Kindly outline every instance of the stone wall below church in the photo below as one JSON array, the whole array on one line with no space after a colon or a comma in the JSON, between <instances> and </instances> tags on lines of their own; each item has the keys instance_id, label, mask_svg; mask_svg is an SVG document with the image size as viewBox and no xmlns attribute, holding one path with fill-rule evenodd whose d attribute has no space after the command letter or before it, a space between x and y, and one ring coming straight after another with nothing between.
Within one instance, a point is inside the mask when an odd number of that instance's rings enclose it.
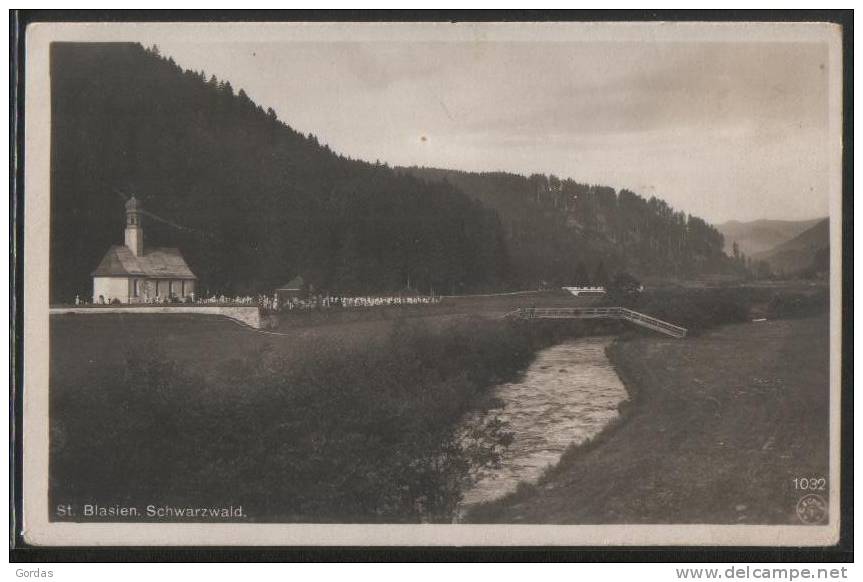
<instances>
[{"instance_id":1,"label":"stone wall below church","mask_svg":"<svg viewBox=\"0 0 863 582\"><path fill-rule=\"evenodd\" d=\"M263 327L260 309L256 306L227 306L175 304L126 304L119 305L58 306L49 308L50 314L66 314L70 313L81 314L119 313L130 314L187 314L216 315L229 318L259 330Z\"/></svg>"}]
</instances>

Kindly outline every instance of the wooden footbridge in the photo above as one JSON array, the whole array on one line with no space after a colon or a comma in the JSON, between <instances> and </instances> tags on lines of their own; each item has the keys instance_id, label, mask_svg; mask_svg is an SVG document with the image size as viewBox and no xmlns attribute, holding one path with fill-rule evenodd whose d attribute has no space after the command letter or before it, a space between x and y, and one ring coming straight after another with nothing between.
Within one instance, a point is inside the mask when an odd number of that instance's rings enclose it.
<instances>
[{"instance_id":1,"label":"wooden footbridge","mask_svg":"<svg viewBox=\"0 0 863 582\"><path fill-rule=\"evenodd\" d=\"M677 338L686 337L687 329L627 308L619 307L586 307L546 308L528 307L518 309L508 314L509 317L531 320L536 319L622 319L652 330Z\"/></svg>"}]
</instances>

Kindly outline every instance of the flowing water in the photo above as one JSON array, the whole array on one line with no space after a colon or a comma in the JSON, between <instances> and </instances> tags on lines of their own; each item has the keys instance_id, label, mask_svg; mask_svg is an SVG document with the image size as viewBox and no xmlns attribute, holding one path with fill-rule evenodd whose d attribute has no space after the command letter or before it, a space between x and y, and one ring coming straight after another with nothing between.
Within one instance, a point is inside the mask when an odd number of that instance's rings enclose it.
<instances>
[{"instance_id":1,"label":"flowing water","mask_svg":"<svg viewBox=\"0 0 863 582\"><path fill-rule=\"evenodd\" d=\"M486 419L498 418L509 424L508 430L514 432L514 440L504 454L501 466L490 471L465 493L462 507L493 500L515 490L519 482L535 482L547 467L555 464L569 445L581 442L598 434L607 424L618 416L618 405L627 398L627 393L604 351L613 337L589 337L566 342L543 350L518 382L497 386L493 394L503 405L499 408L493 408L482 416Z\"/></svg>"}]
</instances>

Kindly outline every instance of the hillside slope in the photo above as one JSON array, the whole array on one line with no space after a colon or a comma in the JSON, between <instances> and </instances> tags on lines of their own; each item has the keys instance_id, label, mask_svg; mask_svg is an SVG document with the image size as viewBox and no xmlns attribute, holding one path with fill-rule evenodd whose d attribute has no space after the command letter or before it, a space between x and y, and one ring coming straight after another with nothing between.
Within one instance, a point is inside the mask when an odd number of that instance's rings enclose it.
<instances>
[{"instance_id":1,"label":"hillside slope","mask_svg":"<svg viewBox=\"0 0 863 582\"><path fill-rule=\"evenodd\" d=\"M497 215L449 185L419 181L382 165L352 160L335 154L312 135L302 136L228 83L195 71L184 71L172 61L134 43L53 43L51 51L52 97L51 248L51 301L68 301L91 290L90 274L108 247L123 240L124 198L134 193L151 214L144 224L146 244L180 247L200 281L201 291L247 293L274 288L299 273L318 288L352 293L399 290L409 281L416 289L455 292L498 288L508 276L505 243Z\"/></svg>"},{"instance_id":2,"label":"hillside slope","mask_svg":"<svg viewBox=\"0 0 863 582\"><path fill-rule=\"evenodd\" d=\"M524 283L542 280L557 283L604 283L603 274L626 270L641 276L662 276L685 277L708 273L731 273L741 269L723 253L723 238L720 232L700 218L675 210L656 197L646 199L624 188L618 192L607 186L583 184L572 180L536 174L529 177L504 172L478 173L429 168L397 168L404 173L436 183L452 184L499 213L506 233L512 265Z\"/></svg>"},{"instance_id":3,"label":"hillside slope","mask_svg":"<svg viewBox=\"0 0 863 582\"><path fill-rule=\"evenodd\" d=\"M339 156L311 135L301 135L227 82L197 71L185 71L157 52L132 43L54 43L51 53L52 92L51 249L51 300L55 302L90 295L90 274L108 247L123 241L124 199L134 193L149 213L144 223L146 244L179 247L198 278L200 291L231 294L267 291L298 274L317 288L342 293L395 292L409 284L416 289L451 294L573 283L603 283L622 269L636 274L682 277L740 269L722 253L723 235L703 220L674 210L657 197L646 199L628 191L538 175L528 177L504 173L472 173L422 168L391 168Z\"/></svg>"},{"instance_id":4,"label":"hillside slope","mask_svg":"<svg viewBox=\"0 0 863 582\"><path fill-rule=\"evenodd\" d=\"M740 251L750 256L767 251L793 238L814 226L822 219L821 218L799 221L775 220L765 219L747 222L731 221L715 225L725 238L725 251L730 254L734 241L738 244Z\"/></svg>"},{"instance_id":5,"label":"hillside slope","mask_svg":"<svg viewBox=\"0 0 863 582\"><path fill-rule=\"evenodd\" d=\"M813 268L817 271L827 271L827 252L829 248L829 221L825 218L813 226L792 239L781 244L765 252L755 255L753 259L767 261L773 271L790 274L798 273Z\"/></svg>"}]
</instances>

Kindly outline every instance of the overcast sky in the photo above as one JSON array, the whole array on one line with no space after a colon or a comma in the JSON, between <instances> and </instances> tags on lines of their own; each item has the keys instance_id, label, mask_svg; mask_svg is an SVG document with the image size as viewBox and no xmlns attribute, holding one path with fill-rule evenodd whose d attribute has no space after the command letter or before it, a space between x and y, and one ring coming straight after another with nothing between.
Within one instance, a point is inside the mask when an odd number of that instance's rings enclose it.
<instances>
[{"instance_id":1,"label":"overcast sky","mask_svg":"<svg viewBox=\"0 0 863 582\"><path fill-rule=\"evenodd\" d=\"M807 43L487 42L373 42L208 43L160 42L161 54L172 56L182 67L202 70L245 90L258 104L275 109L280 119L301 132L311 132L335 150L355 158L385 161L392 165L419 165L481 171L502 170L525 174L538 172L630 189L646 196L657 195L675 207L715 222L764 218L805 219L828 214L827 44Z\"/></svg>"}]
</instances>

